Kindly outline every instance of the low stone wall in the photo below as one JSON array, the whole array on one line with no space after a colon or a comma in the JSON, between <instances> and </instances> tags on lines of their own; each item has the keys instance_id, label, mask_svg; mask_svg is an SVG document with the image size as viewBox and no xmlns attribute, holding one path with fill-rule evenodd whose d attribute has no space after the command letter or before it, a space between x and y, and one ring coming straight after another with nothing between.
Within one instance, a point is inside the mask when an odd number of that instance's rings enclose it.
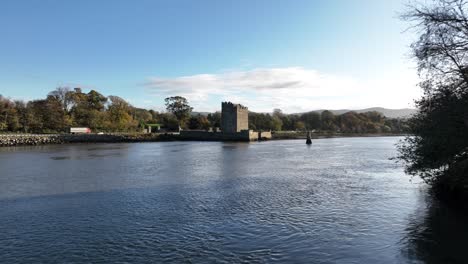
<instances>
[{"instance_id":1,"label":"low stone wall","mask_svg":"<svg viewBox=\"0 0 468 264\"><path fill-rule=\"evenodd\" d=\"M32 145L55 144L60 144L65 143L64 138L60 135L31 135L23 134L19 135L11 134L7 134L5 135L0 135L0 146L9 146L28 145Z\"/></svg>"},{"instance_id":2,"label":"low stone wall","mask_svg":"<svg viewBox=\"0 0 468 264\"><path fill-rule=\"evenodd\" d=\"M190 130L181 130L180 133L180 140L190 140L213 141L253 141L258 140L258 133L250 130L244 130L240 132L235 133L213 132L206 131Z\"/></svg>"},{"instance_id":3,"label":"low stone wall","mask_svg":"<svg viewBox=\"0 0 468 264\"><path fill-rule=\"evenodd\" d=\"M258 132L259 136L258 134L258 139L261 140L267 140L272 139L272 135L271 131L261 131L263 132Z\"/></svg>"},{"instance_id":4,"label":"low stone wall","mask_svg":"<svg viewBox=\"0 0 468 264\"><path fill-rule=\"evenodd\" d=\"M271 139L271 132L255 132L251 130L246 130L236 133L210 132L206 131L197 131L183 130L179 134L173 133L159 134L127 133L105 134L100 135L98 134L0 134L0 147L5 146L39 145L52 144L77 143L108 143L131 142L153 142L162 141L185 140L216 141L255 141L261 139Z\"/></svg>"},{"instance_id":5,"label":"low stone wall","mask_svg":"<svg viewBox=\"0 0 468 264\"><path fill-rule=\"evenodd\" d=\"M164 141L174 140L177 139L175 135L169 134L105 134L101 135L95 134L51 134L47 135L37 134L0 134L0 146L10 146L33 145L55 144L72 143L107 143L130 142L141 142Z\"/></svg>"}]
</instances>

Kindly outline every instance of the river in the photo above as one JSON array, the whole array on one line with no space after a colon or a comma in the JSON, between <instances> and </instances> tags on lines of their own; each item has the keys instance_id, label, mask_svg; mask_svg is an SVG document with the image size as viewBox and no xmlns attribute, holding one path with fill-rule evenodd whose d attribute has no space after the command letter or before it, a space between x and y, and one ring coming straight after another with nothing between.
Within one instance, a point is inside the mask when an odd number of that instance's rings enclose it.
<instances>
[{"instance_id":1,"label":"river","mask_svg":"<svg viewBox=\"0 0 468 264\"><path fill-rule=\"evenodd\" d=\"M303 140L272 141L252 143L189 142L134 143L130 144L87 144L0 148L0 263L111 263L120 262L143 263L379 263L468 263L468 216L428 196L427 187L417 179L405 175L402 166L388 159L396 155L397 137L343 138L313 140L313 146L306 146Z\"/></svg>"}]
</instances>

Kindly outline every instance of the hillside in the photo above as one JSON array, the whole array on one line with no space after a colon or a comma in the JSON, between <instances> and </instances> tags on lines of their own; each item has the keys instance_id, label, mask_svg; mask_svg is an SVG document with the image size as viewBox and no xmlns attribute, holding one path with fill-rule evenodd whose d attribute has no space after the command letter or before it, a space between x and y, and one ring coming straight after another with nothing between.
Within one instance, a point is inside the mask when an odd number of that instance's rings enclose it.
<instances>
[{"instance_id":1,"label":"hillside","mask_svg":"<svg viewBox=\"0 0 468 264\"><path fill-rule=\"evenodd\" d=\"M376 111L382 113L385 117L392 118L406 118L410 116L416 112L416 109L407 108L399 109L390 109L379 107L373 107L371 108L362 109L356 110L343 109L335 110L330 110L333 114L338 115L344 114L344 113L352 111L359 113L362 113ZM208 112L192 112L191 115L194 116L203 115L201 116L206 116L210 113ZM319 109L321 110L317 110L309 111L310 112L316 112L320 113L326 110L327 109ZM308 112L304 112L302 113L294 113L294 115L299 115Z\"/></svg>"},{"instance_id":2,"label":"hillside","mask_svg":"<svg viewBox=\"0 0 468 264\"><path fill-rule=\"evenodd\" d=\"M371 107L373 108L369 108L356 110L340 109L342 110L328 110L330 111L334 114L336 115L340 115L347 112L352 111L359 113L361 113L375 111L382 113L385 116L389 118L406 118L410 116L415 113L416 113L416 109L405 108L401 109L390 109L379 107ZM312 112L318 112L320 113L326 110L322 109L321 110L317 110Z\"/></svg>"}]
</instances>

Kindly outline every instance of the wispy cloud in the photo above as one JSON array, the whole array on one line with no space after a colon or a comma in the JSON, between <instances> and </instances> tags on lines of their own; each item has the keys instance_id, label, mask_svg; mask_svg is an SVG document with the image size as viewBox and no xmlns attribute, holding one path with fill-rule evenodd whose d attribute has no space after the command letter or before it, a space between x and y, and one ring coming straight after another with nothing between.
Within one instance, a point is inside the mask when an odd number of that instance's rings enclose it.
<instances>
[{"instance_id":1,"label":"wispy cloud","mask_svg":"<svg viewBox=\"0 0 468 264\"><path fill-rule=\"evenodd\" d=\"M237 102L247 105L253 111L270 111L274 108L280 108L287 112L303 111L321 108L354 108L374 106L395 107L408 107L412 100L417 97L418 91L415 85L417 81L416 76L409 73L404 73L374 80L361 80L347 76L341 76L323 73L314 70L297 67L287 68L264 68L245 71L234 71L215 74L201 74L171 78L153 77L148 80L145 85L150 93L160 96L179 95L187 97L198 111L211 111L220 107L211 105L208 100L213 97Z\"/></svg>"}]
</instances>

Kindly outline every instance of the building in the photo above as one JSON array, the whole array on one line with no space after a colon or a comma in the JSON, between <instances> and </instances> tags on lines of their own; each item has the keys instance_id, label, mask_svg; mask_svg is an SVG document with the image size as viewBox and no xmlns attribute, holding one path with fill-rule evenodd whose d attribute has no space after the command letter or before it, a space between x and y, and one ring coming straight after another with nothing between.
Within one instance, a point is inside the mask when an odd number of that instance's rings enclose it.
<instances>
[{"instance_id":1,"label":"building","mask_svg":"<svg viewBox=\"0 0 468 264\"><path fill-rule=\"evenodd\" d=\"M222 102L221 123L221 131L204 131L184 130L180 131L180 138L186 140L231 141L250 141L271 139L271 132L256 132L252 130L249 130L248 123L248 108L238 104L234 104L230 102Z\"/></svg>"},{"instance_id":2,"label":"building","mask_svg":"<svg viewBox=\"0 0 468 264\"><path fill-rule=\"evenodd\" d=\"M221 124L221 128L222 132L229 133L235 133L240 132L243 130L249 130L248 123L248 108L243 106L239 104L234 104L230 102L222 102Z\"/></svg>"}]
</instances>

